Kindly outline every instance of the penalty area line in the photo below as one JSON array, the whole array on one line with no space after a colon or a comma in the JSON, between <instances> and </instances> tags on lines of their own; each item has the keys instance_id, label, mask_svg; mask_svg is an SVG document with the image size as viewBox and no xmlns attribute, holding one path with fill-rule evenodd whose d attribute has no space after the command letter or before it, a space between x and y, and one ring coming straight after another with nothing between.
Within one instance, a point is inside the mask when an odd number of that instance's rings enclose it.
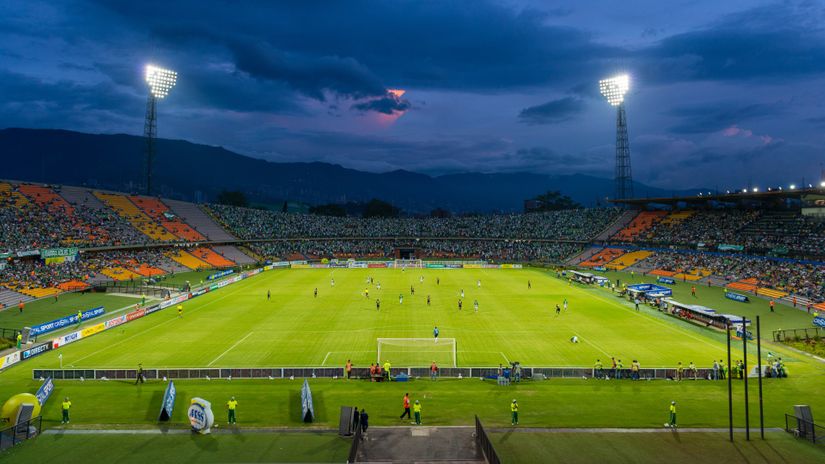
<instances>
[{"instance_id":1,"label":"penalty area line","mask_svg":"<svg viewBox=\"0 0 825 464\"><path fill-rule=\"evenodd\" d=\"M209 363L208 362L207 366L211 366L217 361L238 345L244 341L250 336L254 333L254 331L250 331L246 336L239 340Z\"/></svg>"},{"instance_id":2,"label":"penalty area line","mask_svg":"<svg viewBox=\"0 0 825 464\"><path fill-rule=\"evenodd\" d=\"M321 366L325 366L325 364L328 358L332 352L330 351L331 352L327 352L327 353L323 360L321 364Z\"/></svg>"}]
</instances>

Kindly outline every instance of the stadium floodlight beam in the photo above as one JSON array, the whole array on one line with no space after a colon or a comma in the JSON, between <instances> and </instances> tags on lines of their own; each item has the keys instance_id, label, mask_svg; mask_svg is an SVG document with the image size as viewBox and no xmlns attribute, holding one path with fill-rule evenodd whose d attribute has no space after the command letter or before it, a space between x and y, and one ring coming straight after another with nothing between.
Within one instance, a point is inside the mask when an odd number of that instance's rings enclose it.
<instances>
[{"instance_id":1,"label":"stadium floodlight beam","mask_svg":"<svg viewBox=\"0 0 825 464\"><path fill-rule=\"evenodd\" d=\"M624 104L625 98L630 86L630 79L627 74L623 74L599 81L600 91L610 105L617 108L616 127L616 154L615 177L615 199L621 199L631 198L634 196L632 178L629 142Z\"/></svg>"},{"instance_id":2,"label":"stadium floodlight beam","mask_svg":"<svg viewBox=\"0 0 825 464\"><path fill-rule=\"evenodd\" d=\"M157 131L157 116L156 111L157 105L157 101L166 97L171 89L175 86L178 74L174 71L162 68L152 65L147 65L145 69L145 79L149 87L144 128L144 135L146 139L146 195L152 195L152 170L153 160L155 156Z\"/></svg>"}]
</instances>

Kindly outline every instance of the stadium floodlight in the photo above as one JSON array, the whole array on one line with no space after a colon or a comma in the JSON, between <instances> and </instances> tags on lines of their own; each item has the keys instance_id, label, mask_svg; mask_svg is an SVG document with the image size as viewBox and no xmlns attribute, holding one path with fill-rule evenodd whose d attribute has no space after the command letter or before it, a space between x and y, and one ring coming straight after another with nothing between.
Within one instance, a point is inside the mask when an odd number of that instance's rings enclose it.
<instances>
[{"instance_id":1,"label":"stadium floodlight","mask_svg":"<svg viewBox=\"0 0 825 464\"><path fill-rule=\"evenodd\" d=\"M629 76L626 74L622 74L611 78L605 79L599 81L600 89L601 94L605 97L610 105L615 106L619 106L624 102L624 98L629 89Z\"/></svg>"},{"instance_id":2,"label":"stadium floodlight","mask_svg":"<svg viewBox=\"0 0 825 464\"><path fill-rule=\"evenodd\" d=\"M796 189L796 185L794 184L792 184L789 186L790 190L794 190Z\"/></svg>"},{"instance_id":3,"label":"stadium floodlight","mask_svg":"<svg viewBox=\"0 0 825 464\"><path fill-rule=\"evenodd\" d=\"M758 187L754 187L752 190L753 193L757 193L759 191Z\"/></svg>"},{"instance_id":4,"label":"stadium floodlight","mask_svg":"<svg viewBox=\"0 0 825 464\"><path fill-rule=\"evenodd\" d=\"M615 179L615 199L633 198L633 188L630 158L630 151L626 117L624 106L625 96L629 90L630 80L628 74L622 74L599 81L600 91L610 105L617 108L616 131L616 154Z\"/></svg>"},{"instance_id":5,"label":"stadium floodlight","mask_svg":"<svg viewBox=\"0 0 825 464\"><path fill-rule=\"evenodd\" d=\"M145 79L149 87L144 129L144 135L146 139L146 195L152 195L152 165L155 154L155 145L157 134L157 116L156 111L157 101L166 97L171 89L175 86L177 79L177 72L152 65L147 65L145 69Z\"/></svg>"},{"instance_id":6,"label":"stadium floodlight","mask_svg":"<svg viewBox=\"0 0 825 464\"><path fill-rule=\"evenodd\" d=\"M167 96L172 87L176 84L177 77L177 73L173 71L151 65L147 65L145 78L150 88L151 94L156 98L161 99Z\"/></svg>"},{"instance_id":7,"label":"stadium floodlight","mask_svg":"<svg viewBox=\"0 0 825 464\"><path fill-rule=\"evenodd\" d=\"M825 181L823 181L820 183L820 187L821 187L825 188Z\"/></svg>"}]
</instances>

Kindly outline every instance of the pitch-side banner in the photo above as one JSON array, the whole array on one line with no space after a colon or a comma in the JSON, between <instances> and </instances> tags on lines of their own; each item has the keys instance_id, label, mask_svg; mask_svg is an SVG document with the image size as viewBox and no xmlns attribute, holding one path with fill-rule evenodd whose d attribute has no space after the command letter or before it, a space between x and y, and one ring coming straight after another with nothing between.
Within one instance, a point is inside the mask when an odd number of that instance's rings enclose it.
<instances>
[{"instance_id":1,"label":"pitch-side banner","mask_svg":"<svg viewBox=\"0 0 825 464\"><path fill-rule=\"evenodd\" d=\"M39 335L53 331L78 322L76 313L56 320L34 326L31 329L31 335ZM82 318L84 321L102 315L105 311L103 306L87 310L82 312Z\"/></svg>"}]
</instances>

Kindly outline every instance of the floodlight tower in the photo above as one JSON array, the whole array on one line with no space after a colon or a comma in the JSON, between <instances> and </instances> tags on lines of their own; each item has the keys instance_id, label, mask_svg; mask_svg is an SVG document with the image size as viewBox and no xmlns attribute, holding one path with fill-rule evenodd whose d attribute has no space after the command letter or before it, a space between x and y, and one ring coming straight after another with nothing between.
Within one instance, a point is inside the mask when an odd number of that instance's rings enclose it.
<instances>
[{"instance_id":1,"label":"floodlight tower","mask_svg":"<svg viewBox=\"0 0 825 464\"><path fill-rule=\"evenodd\" d=\"M175 85L177 77L177 73L173 71L157 67L153 65L146 65L145 78L149 87L149 91L146 110L144 130L144 135L146 139L146 195L152 195L152 169L153 159L155 155L155 148L157 132L157 118L156 111L157 101L166 97L171 89Z\"/></svg>"},{"instance_id":2,"label":"floodlight tower","mask_svg":"<svg viewBox=\"0 0 825 464\"><path fill-rule=\"evenodd\" d=\"M616 154L615 177L615 199L633 198L633 189L631 169L630 151L624 102L624 98L629 89L629 75L623 74L608 79L604 79L599 82L601 94L605 97L609 104L617 108L616 125Z\"/></svg>"}]
</instances>

